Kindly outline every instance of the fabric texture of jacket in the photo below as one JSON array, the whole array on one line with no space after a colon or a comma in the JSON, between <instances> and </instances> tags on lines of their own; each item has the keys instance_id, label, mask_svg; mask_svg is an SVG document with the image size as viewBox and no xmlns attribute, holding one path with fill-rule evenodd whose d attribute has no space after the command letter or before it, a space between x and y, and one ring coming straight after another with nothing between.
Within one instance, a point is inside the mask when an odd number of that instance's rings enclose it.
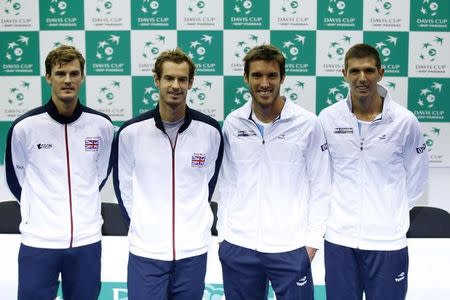
<instances>
[{"instance_id":1,"label":"fabric texture of jacket","mask_svg":"<svg viewBox=\"0 0 450 300\"><path fill-rule=\"evenodd\" d=\"M70 118L59 115L52 99L46 105L33 109L17 119L12 125L8 133L5 163L7 182L11 191L20 203L22 221L20 225L22 236L22 243L31 247L59 249L81 246L98 242L101 238L101 228L103 221L101 215L101 200L99 190L106 181L114 132L112 123L108 116L77 103L74 113Z\"/></svg>"},{"instance_id":2,"label":"fabric texture of jacket","mask_svg":"<svg viewBox=\"0 0 450 300\"><path fill-rule=\"evenodd\" d=\"M306 245L315 248L321 247L324 235L329 202L330 175L329 170L329 155L326 149L326 142L318 118L313 114L291 102L286 100L280 115L265 132L264 139L252 118L252 104L250 100L242 107L228 115L223 125L224 145L224 158L219 183L221 191L218 208L218 222L219 240L224 239L233 244L261 252L274 253L290 251Z\"/></svg>"},{"instance_id":3,"label":"fabric texture of jacket","mask_svg":"<svg viewBox=\"0 0 450 300\"><path fill-rule=\"evenodd\" d=\"M130 222L129 236L130 252L135 255L148 258L168 261L177 260L202 254L207 252L213 220L213 216L209 203L215 187L223 153L223 143L219 123L212 118L187 107L184 122L179 129L173 145L165 132L158 106L153 110L145 113L125 123L118 132L114 146L114 188L125 219Z\"/></svg>"},{"instance_id":4,"label":"fabric texture of jacket","mask_svg":"<svg viewBox=\"0 0 450 300\"><path fill-rule=\"evenodd\" d=\"M357 117L352 113L350 95L346 99L324 109L319 116L326 136L332 163L332 183L333 187L329 221L327 227L326 239L333 243L353 248L368 250L397 250L407 246L406 233L409 227L409 210L413 207L425 188L428 175L428 156L419 123L414 114L392 100L386 88L378 84L378 92L384 99L382 112L368 127L365 136L359 137Z\"/></svg>"}]
</instances>

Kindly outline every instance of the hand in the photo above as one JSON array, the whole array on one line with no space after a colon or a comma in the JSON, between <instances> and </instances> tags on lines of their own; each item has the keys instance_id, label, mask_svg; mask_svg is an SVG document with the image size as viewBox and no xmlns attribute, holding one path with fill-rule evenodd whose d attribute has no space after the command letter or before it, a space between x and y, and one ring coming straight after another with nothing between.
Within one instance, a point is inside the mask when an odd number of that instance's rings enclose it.
<instances>
[{"instance_id":1,"label":"hand","mask_svg":"<svg viewBox=\"0 0 450 300\"><path fill-rule=\"evenodd\" d=\"M315 248L310 247L306 246L305 246L307 253L309 257L310 261L312 261L317 251L317 249Z\"/></svg>"}]
</instances>

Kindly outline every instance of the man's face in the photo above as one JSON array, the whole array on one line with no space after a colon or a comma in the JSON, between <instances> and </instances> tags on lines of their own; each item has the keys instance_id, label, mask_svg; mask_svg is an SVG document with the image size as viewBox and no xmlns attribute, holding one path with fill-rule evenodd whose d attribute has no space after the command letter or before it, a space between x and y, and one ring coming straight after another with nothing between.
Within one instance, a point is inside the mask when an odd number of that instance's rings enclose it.
<instances>
[{"instance_id":1,"label":"man's face","mask_svg":"<svg viewBox=\"0 0 450 300\"><path fill-rule=\"evenodd\" d=\"M52 93L52 98L54 102L58 102L66 104L77 101L81 86L84 80L84 76L82 73L79 60L76 59L70 62L60 65L58 64L53 66L51 70L51 74L46 74L46 78L47 82L51 87Z\"/></svg>"},{"instance_id":2,"label":"man's face","mask_svg":"<svg viewBox=\"0 0 450 300\"><path fill-rule=\"evenodd\" d=\"M280 68L276 60L267 61L261 60L257 60L249 63L249 69L248 74L245 75L245 82L247 83L255 105L258 105L262 108L268 108L274 104L280 93L280 87L284 80L280 75Z\"/></svg>"},{"instance_id":3,"label":"man's face","mask_svg":"<svg viewBox=\"0 0 450 300\"><path fill-rule=\"evenodd\" d=\"M193 79L189 79L189 66L187 62L183 62L178 64L170 61L165 61L162 66L161 78L155 78L155 85L159 88L160 100L160 105L166 105L172 108L175 108L181 105L185 105L188 90L192 87Z\"/></svg>"},{"instance_id":4,"label":"man's face","mask_svg":"<svg viewBox=\"0 0 450 300\"><path fill-rule=\"evenodd\" d=\"M351 96L353 100L364 99L372 99L377 93L377 83L382 79L384 72L384 68L377 69L375 59L371 57L364 58L355 58L349 59L347 65L347 69L342 70L345 80L348 82Z\"/></svg>"}]
</instances>

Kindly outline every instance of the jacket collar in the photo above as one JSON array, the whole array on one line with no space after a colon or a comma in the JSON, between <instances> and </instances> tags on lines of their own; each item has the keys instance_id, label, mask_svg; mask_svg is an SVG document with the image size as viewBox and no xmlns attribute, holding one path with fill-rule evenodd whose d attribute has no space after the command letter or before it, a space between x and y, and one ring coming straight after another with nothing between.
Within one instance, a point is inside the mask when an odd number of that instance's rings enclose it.
<instances>
[{"instance_id":1,"label":"jacket collar","mask_svg":"<svg viewBox=\"0 0 450 300\"><path fill-rule=\"evenodd\" d=\"M181 126L178 132L181 133L188 128L192 120L192 115L191 111L192 111L186 104L186 110L185 115L184 122ZM156 126L159 129L165 133L164 125L163 124L159 110L159 103L154 110L154 115Z\"/></svg>"},{"instance_id":2,"label":"jacket collar","mask_svg":"<svg viewBox=\"0 0 450 300\"><path fill-rule=\"evenodd\" d=\"M382 110L380 119L383 120L387 120L392 121L391 104L392 98L387 88L380 84L377 84L377 90L379 94L383 99L383 108ZM348 94L346 100L345 99L349 112L352 113L352 105L350 91L349 89Z\"/></svg>"},{"instance_id":3,"label":"jacket collar","mask_svg":"<svg viewBox=\"0 0 450 300\"><path fill-rule=\"evenodd\" d=\"M283 95L282 97L285 102L284 105L280 114L276 119L277 120L288 119L296 115L293 112L293 108L296 104L292 103L292 102L287 100ZM247 119L252 120L253 113L252 106L252 102L253 100L249 101L247 101L236 113L239 118L243 118Z\"/></svg>"},{"instance_id":4,"label":"jacket collar","mask_svg":"<svg viewBox=\"0 0 450 300\"><path fill-rule=\"evenodd\" d=\"M54 103L51 98L45 106L46 111L50 116L53 119L58 122L62 124L68 124L73 122L77 120L81 115L84 110L84 106L80 103L79 99L78 101L73 114L69 117L67 117L60 115Z\"/></svg>"}]
</instances>

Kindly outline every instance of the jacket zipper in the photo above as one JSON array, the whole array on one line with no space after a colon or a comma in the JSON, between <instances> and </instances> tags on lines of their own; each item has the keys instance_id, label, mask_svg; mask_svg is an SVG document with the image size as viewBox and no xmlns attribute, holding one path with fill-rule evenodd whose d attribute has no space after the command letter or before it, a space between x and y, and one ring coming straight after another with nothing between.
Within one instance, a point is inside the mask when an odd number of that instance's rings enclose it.
<instances>
[{"instance_id":1,"label":"jacket zipper","mask_svg":"<svg viewBox=\"0 0 450 300\"><path fill-rule=\"evenodd\" d=\"M70 244L69 248L72 248L73 240L73 221L72 200L71 184L70 167L69 154L68 137L67 124L65 124L65 139L66 157L67 169L68 187L69 197L70 217Z\"/></svg>"},{"instance_id":2,"label":"jacket zipper","mask_svg":"<svg viewBox=\"0 0 450 300\"><path fill-rule=\"evenodd\" d=\"M175 138L175 140L173 146L170 137L166 134L167 138L168 137L172 152L172 251L173 259L175 262L176 258L176 253L175 248L176 250L175 243L175 150L178 136L178 132Z\"/></svg>"}]
</instances>

